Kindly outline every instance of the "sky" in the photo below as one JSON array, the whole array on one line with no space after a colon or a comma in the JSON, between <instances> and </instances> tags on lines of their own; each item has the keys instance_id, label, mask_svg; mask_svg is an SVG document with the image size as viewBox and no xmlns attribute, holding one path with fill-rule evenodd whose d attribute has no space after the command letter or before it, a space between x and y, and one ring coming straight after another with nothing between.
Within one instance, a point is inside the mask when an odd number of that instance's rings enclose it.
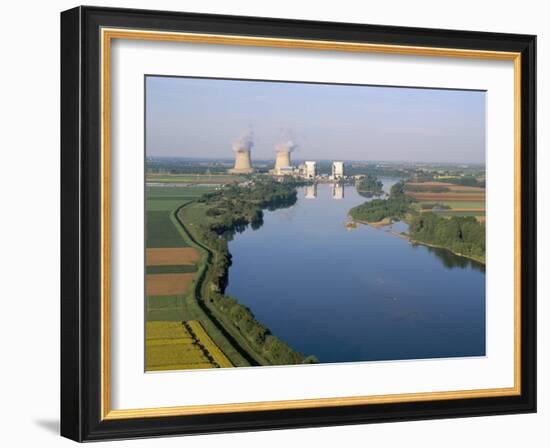
<instances>
[{"instance_id":1,"label":"sky","mask_svg":"<svg viewBox=\"0 0 550 448\"><path fill-rule=\"evenodd\" d=\"M290 139L297 145L292 157L296 159L329 160L402 161L444 163L485 163L486 92L472 91L348 85L226 80L174 77L158 77L148 76L146 80L146 156L231 159L233 155L232 144L246 134L251 134L253 139L252 160L274 159L276 145Z\"/></svg>"}]
</instances>

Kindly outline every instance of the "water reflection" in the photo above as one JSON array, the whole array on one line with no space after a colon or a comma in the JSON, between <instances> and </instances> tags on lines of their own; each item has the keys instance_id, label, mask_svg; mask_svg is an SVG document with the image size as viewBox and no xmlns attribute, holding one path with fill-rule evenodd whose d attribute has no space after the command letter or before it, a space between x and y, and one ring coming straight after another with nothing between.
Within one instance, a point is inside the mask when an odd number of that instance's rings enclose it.
<instances>
[{"instance_id":1,"label":"water reflection","mask_svg":"<svg viewBox=\"0 0 550 448\"><path fill-rule=\"evenodd\" d=\"M265 224L258 231L237 233L229 248L232 256L227 294L235 297L277 336L302 353L313 354L322 362L411 359L464 356L481 356L485 354L485 276L483 266L445 250L419 246L413 247L408 240L394 235L406 230L406 224L395 223L389 232L360 224L352 233L343 226L349 209L365 201L351 185L345 193L336 190L332 183L320 183L297 189L300 200L292 207L263 213ZM383 179L385 189L389 189L393 181ZM291 210L292 219L287 219Z\"/></svg>"},{"instance_id":2,"label":"water reflection","mask_svg":"<svg viewBox=\"0 0 550 448\"><path fill-rule=\"evenodd\" d=\"M474 260L464 257L458 256L449 251L449 250L427 246L422 246L427 248L428 252L434 254L442 263L446 268L451 269L457 268L464 269L473 269L479 272L485 273L485 265L478 262ZM416 247L421 245L412 245Z\"/></svg>"},{"instance_id":3,"label":"water reflection","mask_svg":"<svg viewBox=\"0 0 550 448\"><path fill-rule=\"evenodd\" d=\"M332 186L332 195L333 199L339 200L344 198L344 185L340 183L334 183Z\"/></svg>"},{"instance_id":4,"label":"water reflection","mask_svg":"<svg viewBox=\"0 0 550 448\"><path fill-rule=\"evenodd\" d=\"M304 198L307 199L316 199L317 195L317 184L312 184L304 187Z\"/></svg>"},{"instance_id":5,"label":"water reflection","mask_svg":"<svg viewBox=\"0 0 550 448\"><path fill-rule=\"evenodd\" d=\"M333 199L338 200L344 199L345 195L345 187L343 183L330 183L331 190L331 194ZM306 199L317 199L318 184L315 183L310 185L306 185L303 189L303 197Z\"/></svg>"}]
</instances>

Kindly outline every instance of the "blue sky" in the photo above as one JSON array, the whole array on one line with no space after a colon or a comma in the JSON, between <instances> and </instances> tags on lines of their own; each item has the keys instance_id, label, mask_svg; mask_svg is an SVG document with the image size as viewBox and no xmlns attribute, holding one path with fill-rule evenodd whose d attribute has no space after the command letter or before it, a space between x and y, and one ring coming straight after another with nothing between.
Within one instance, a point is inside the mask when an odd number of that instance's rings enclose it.
<instances>
[{"instance_id":1,"label":"blue sky","mask_svg":"<svg viewBox=\"0 0 550 448\"><path fill-rule=\"evenodd\" d=\"M169 156L232 159L232 143L250 129L254 136L253 159L273 159L275 145L291 137L298 145L293 157L300 159L326 159L481 163L485 161L485 92L448 90L296 83L223 80L165 77L146 77L146 156Z\"/></svg>"}]
</instances>

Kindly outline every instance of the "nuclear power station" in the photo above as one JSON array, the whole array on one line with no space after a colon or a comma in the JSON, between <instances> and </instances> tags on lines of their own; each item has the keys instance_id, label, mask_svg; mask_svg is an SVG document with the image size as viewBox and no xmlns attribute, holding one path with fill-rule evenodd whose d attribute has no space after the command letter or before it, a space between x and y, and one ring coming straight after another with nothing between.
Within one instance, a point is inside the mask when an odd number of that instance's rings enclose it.
<instances>
[{"instance_id":1,"label":"nuclear power station","mask_svg":"<svg viewBox=\"0 0 550 448\"><path fill-rule=\"evenodd\" d=\"M326 173L326 166L323 162L320 169L321 173L318 172L317 162L312 160L305 161L296 166L292 166L291 154L297 146L291 139L275 145L275 163L272 169L267 172L275 177L292 176L306 179L310 181L323 183L328 181L341 183L346 181L345 169L343 161L333 161L330 166L331 168L330 174ZM252 167L251 156L251 152L253 145L253 136L251 132L247 132L233 143L233 149L235 157L234 167L227 171L232 174L249 174L257 171ZM343 188L336 187L333 191L333 198L338 199L343 198ZM306 198L316 198L316 188L306 190ZM266 173L265 164L260 163L258 170L259 174Z\"/></svg>"}]
</instances>

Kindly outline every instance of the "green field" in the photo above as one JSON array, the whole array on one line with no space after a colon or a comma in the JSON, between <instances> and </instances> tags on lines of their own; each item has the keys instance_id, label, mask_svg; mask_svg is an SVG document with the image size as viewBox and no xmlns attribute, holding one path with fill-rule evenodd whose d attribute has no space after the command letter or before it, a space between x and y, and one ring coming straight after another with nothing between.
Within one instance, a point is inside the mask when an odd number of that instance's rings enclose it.
<instances>
[{"instance_id":1,"label":"green field","mask_svg":"<svg viewBox=\"0 0 550 448\"><path fill-rule=\"evenodd\" d=\"M216 188L216 186L198 185L188 185L184 186L146 186L146 195L147 199L159 199L166 198L164 199L174 198L189 197L194 198L199 196Z\"/></svg>"},{"instance_id":2,"label":"green field","mask_svg":"<svg viewBox=\"0 0 550 448\"><path fill-rule=\"evenodd\" d=\"M449 206L453 209L464 209L469 208L474 209L478 209L482 210L485 209L485 205L486 205L484 201L444 201L443 204Z\"/></svg>"},{"instance_id":3,"label":"green field","mask_svg":"<svg viewBox=\"0 0 550 448\"><path fill-rule=\"evenodd\" d=\"M237 175L225 174L176 174L172 175L168 174L147 174L146 179L147 182L169 183L181 183L204 184L224 184L240 182L246 179L245 177Z\"/></svg>"},{"instance_id":4,"label":"green field","mask_svg":"<svg viewBox=\"0 0 550 448\"><path fill-rule=\"evenodd\" d=\"M454 216L464 216L485 217L485 208L486 204L485 201L467 201L463 200L461 201L424 201L417 203L413 203L412 207L416 210L425 212L432 211L431 209L423 209L420 207L424 204L428 204L432 205L439 204L450 207L450 209L433 210L435 213L441 216L445 216L449 217Z\"/></svg>"},{"instance_id":5,"label":"green field","mask_svg":"<svg viewBox=\"0 0 550 448\"><path fill-rule=\"evenodd\" d=\"M186 245L184 241L179 234L175 226L170 220L170 212L166 211L147 211L146 216L146 224L147 228L146 237L146 247L151 248L185 247Z\"/></svg>"},{"instance_id":6,"label":"green field","mask_svg":"<svg viewBox=\"0 0 550 448\"><path fill-rule=\"evenodd\" d=\"M187 246L181 235L170 218L170 214L179 207L184 204L203 195L205 193L214 190L214 187L192 185L183 187L147 187L145 204L146 214L146 247L150 248L183 247Z\"/></svg>"},{"instance_id":7,"label":"green field","mask_svg":"<svg viewBox=\"0 0 550 448\"><path fill-rule=\"evenodd\" d=\"M146 191L145 211L146 215L146 248L162 248L195 246L175 219L175 211L183 205L188 203L208 192L215 191L216 185L188 185L184 186L147 186ZM200 323L213 342L206 344L210 351L217 351L209 345L215 344L223 354L227 355L234 365L248 366L249 364L222 334L198 302L195 291L196 287L195 281L187 294L166 296L146 296L146 322L151 323L156 322L160 325L166 325L170 322L182 322L195 321ZM192 364L190 355L181 353L182 347L175 343L164 341L162 349L156 346L157 342L147 341L147 370L160 370L184 368L207 368L216 366L202 362L198 362L192 366L186 364ZM162 274L196 272L199 279L204 266L204 261L195 265L146 266L146 274ZM198 248L199 252L204 255L203 249ZM176 350L180 355L175 355Z\"/></svg>"},{"instance_id":8,"label":"green field","mask_svg":"<svg viewBox=\"0 0 550 448\"><path fill-rule=\"evenodd\" d=\"M485 216L485 212L484 210L474 211L459 211L447 210L437 211L436 213L441 216L472 216L476 217L481 216Z\"/></svg>"}]
</instances>

